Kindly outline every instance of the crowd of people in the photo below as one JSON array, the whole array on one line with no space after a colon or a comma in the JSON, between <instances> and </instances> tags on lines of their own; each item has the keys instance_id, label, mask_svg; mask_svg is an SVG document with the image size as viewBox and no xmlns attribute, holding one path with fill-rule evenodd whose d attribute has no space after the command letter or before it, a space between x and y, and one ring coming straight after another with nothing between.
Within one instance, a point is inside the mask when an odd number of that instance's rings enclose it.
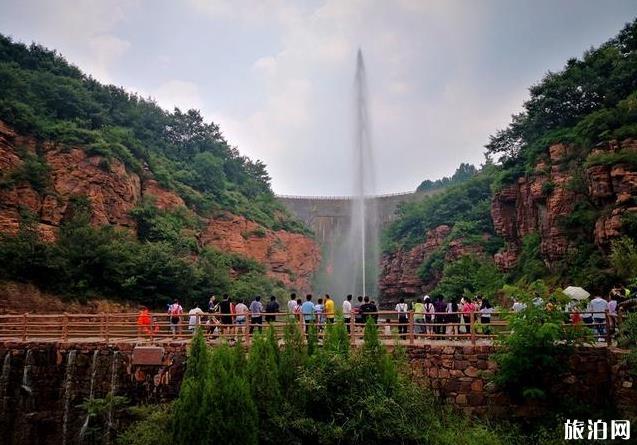
<instances>
[{"instance_id":1,"label":"crowd of people","mask_svg":"<svg viewBox=\"0 0 637 445\"><path fill-rule=\"evenodd\" d=\"M492 334L491 320L496 310L487 298L475 297L464 297L446 302L442 296L432 298L427 295L413 299L408 303L402 297L392 311L379 312L376 302L368 296L358 296L355 300L351 294L344 298L340 311L348 333L361 328L369 320L377 324L381 314L392 315L382 321L386 335L391 335L393 325L401 339L406 338L411 326L413 335L434 338L449 338L475 332L475 326L479 326L479 333L485 335ZM291 317L303 323L307 332L311 326L315 326L320 333L326 324L335 323L337 312L335 301L327 294L316 299L310 293L303 299L292 293L283 310L274 295L265 304L259 295L250 302L239 298L235 303L229 295L224 295L220 301L215 295L209 299L207 313L196 304L186 313L177 299L167 308L170 331L174 335L181 333L186 320L188 331L193 332L201 325L210 334L224 334L239 335L261 331L264 323L276 322L278 317ZM607 326L614 331L617 319L617 293L612 291L607 299L595 296L586 305L575 300L561 308L568 314L567 322L589 324L600 339L606 335ZM159 326L152 318L147 308L143 308L138 317L137 323L139 331L148 335L158 332ZM553 301L546 302L539 298L531 302L535 305L546 305L546 310L554 310L558 307ZM527 306L524 302L514 299L510 311L522 312ZM413 325L409 320L413 316Z\"/></svg>"}]
</instances>

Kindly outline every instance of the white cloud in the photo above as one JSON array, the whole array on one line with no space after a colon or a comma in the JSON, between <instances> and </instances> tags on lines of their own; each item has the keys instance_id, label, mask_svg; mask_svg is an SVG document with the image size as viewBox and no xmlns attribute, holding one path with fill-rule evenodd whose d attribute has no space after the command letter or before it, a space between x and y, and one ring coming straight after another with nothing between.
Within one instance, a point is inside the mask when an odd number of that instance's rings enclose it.
<instances>
[{"instance_id":1,"label":"white cloud","mask_svg":"<svg viewBox=\"0 0 637 445\"><path fill-rule=\"evenodd\" d=\"M147 95L155 99L158 104L164 108L171 110L175 107L185 110L193 108L203 110L204 104L199 86L193 82L175 79L163 83L156 88L150 91Z\"/></svg>"}]
</instances>

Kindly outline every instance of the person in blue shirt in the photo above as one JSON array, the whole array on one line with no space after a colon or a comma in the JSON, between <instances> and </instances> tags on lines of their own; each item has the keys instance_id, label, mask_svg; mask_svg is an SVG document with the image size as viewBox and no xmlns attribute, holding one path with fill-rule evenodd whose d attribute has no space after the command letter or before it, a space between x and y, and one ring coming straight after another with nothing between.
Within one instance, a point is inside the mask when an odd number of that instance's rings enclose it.
<instances>
[{"instance_id":1,"label":"person in blue shirt","mask_svg":"<svg viewBox=\"0 0 637 445\"><path fill-rule=\"evenodd\" d=\"M306 301L302 304L301 309L305 323L305 328L307 334L308 331L308 326L314 322L315 307L312 301L312 295L308 294L306 297Z\"/></svg>"}]
</instances>

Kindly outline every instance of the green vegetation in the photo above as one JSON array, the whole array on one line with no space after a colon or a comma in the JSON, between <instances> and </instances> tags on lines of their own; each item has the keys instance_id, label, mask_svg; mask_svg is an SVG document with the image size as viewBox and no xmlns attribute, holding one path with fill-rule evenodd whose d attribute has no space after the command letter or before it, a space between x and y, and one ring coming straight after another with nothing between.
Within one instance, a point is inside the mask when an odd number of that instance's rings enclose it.
<instances>
[{"instance_id":1,"label":"green vegetation","mask_svg":"<svg viewBox=\"0 0 637 445\"><path fill-rule=\"evenodd\" d=\"M524 111L514 116L511 124L491 137L487 149L490 154L499 155L506 169L520 163L527 167L533 167L538 156L544 154L548 145L555 142L574 143L579 146L589 148L602 141L620 137L634 136L637 122L636 94L637 86L635 74L637 67L637 20L626 26L618 35L598 48L587 51L581 60L570 59L563 70L557 73L549 72L542 81L530 88L530 99L524 103Z\"/></svg>"},{"instance_id":2,"label":"green vegetation","mask_svg":"<svg viewBox=\"0 0 637 445\"><path fill-rule=\"evenodd\" d=\"M462 162L451 177L444 177L434 181L426 179L417 187L416 191L431 191L440 189L463 182L476 175L478 171L474 165Z\"/></svg>"},{"instance_id":3,"label":"green vegetation","mask_svg":"<svg viewBox=\"0 0 637 445\"><path fill-rule=\"evenodd\" d=\"M41 140L51 140L67 146L80 146L90 155L99 155L106 158L101 167L108 169L111 159L119 159L131 170L141 174L145 164L162 185L179 193L190 207L202 214L219 209L227 209L245 216L270 228L304 232L308 231L299 221L291 217L273 195L265 165L260 161L253 161L242 155L225 140L219 127L213 123L206 123L197 110L167 112L151 101L112 85L103 85L70 64L57 53L36 44L27 46L0 34L0 118L23 134L32 135ZM19 180L29 180L39 191L46 187L46 163L32 155L27 155L23 167L0 179L0 185Z\"/></svg>"},{"instance_id":4,"label":"green vegetation","mask_svg":"<svg viewBox=\"0 0 637 445\"><path fill-rule=\"evenodd\" d=\"M463 232L457 234L464 236L471 235L480 236L484 233L495 236L490 214L491 190L491 185L494 175L494 169L490 166L483 169L480 173L461 183L450 187L437 195L425 197L422 201L404 203L399 206L397 220L390 225L384 234L383 247L384 251L391 251L400 248L408 249L424 241L425 234L429 230L443 224L454 226L458 223L466 222Z\"/></svg>"},{"instance_id":5,"label":"green vegetation","mask_svg":"<svg viewBox=\"0 0 637 445\"><path fill-rule=\"evenodd\" d=\"M175 297L187 302L198 301L203 303L212 292L219 294L228 293L234 296L248 299L258 295L282 294L283 288L266 276L264 266L251 259L206 248L201 250L189 230L198 223L196 218L186 211L161 211L146 203L133 213L140 223L138 238L127 231L117 229L112 226L94 227L90 225L90 207L87 198L75 198L70 205L69 217L62 223L57 241L53 243L44 242L38 234L36 218L25 210L19 232L16 236L0 234L0 277L33 282L43 288L67 295L84 298L96 295L124 298L157 308Z\"/></svg>"},{"instance_id":6,"label":"green vegetation","mask_svg":"<svg viewBox=\"0 0 637 445\"><path fill-rule=\"evenodd\" d=\"M504 284L504 276L491 261L472 256L463 256L457 260L446 264L442 272L442 277L434 291L430 295L434 297L441 295L448 301L453 300L457 301L463 296L471 297L478 295L492 299Z\"/></svg>"},{"instance_id":7,"label":"green vegetation","mask_svg":"<svg viewBox=\"0 0 637 445\"><path fill-rule=\"evenodd\" d=\"M560 404L559 397L552 392L556 379L568 367L568 357L573 353L574 347L590 339L589 329L581 325L563 326L565 314L560 307L570 300L558 292L550 293L544 282L538 281L525 288L506 286L504 290L506 294L525 304L526 308L519 312L510 314L508 320L511 332L498 337L497 343L500 348L493 357L498 364L498 369L493 378L494 382L517 400L530 399L548 399L551 403Z\"/></svg>"},{"instance_id":8,"label":"green vegetation","mask_svg":"<svg viewBox=\"0 0 637 445\"><path fill-rule=\"evenodd\" d=\"M548 74L537 84L530 87L530 99L524 103L524 110L513 117L511 124L491 137L487 146L486 163L479 171L469 171L464 163L454 176L436 182L424 181L420 188L429 190L446 186L445 190L433 196L401 206L397 218L383 234L383 248L385 252L408 249L424 242L428 231L443 224L452 228L439 247L425 258L417 273L422 279L438 286L430 293L456 299L464 293L494 293L504 282L526 285L540 278L555 287L576 284L595 292L605 292L620 281L626 282L637 274L634 263L634 247L631 240L637 236L637 217L627 211L622 218L622 238L614 242L611 249L596 245L594 231L598 219L614 209L590 197L586 168L599 165L637 168L637 157L629 148L612 152L592 151L599 143L637 137L637 20L629 24L614 38L597 48L587 51L581 60L571 58L562 71ZM514 184L521 176L545 176L537 209L538 215L528 214L517 217L541 220L545 204L562 186L573 195L574 209L554 222L568 238L568 248L559 260L547 261L539 233L526 234L511 247L519 251L517 265L504 276L494 271L492 257L505 245L495 233L490 212L492 198L507 185ZM548 148L557 143L569 144L560 161L551 161ZM557 169L562 172L568 171L572 179L565 186L548 176ZM481 267L486 269L481 275L490 276L488 285L476 285L474 276ZM469 258L457 258L459 252ZM458 243L467 248L458 249Z\"/></svg>"},{"instance_id":9,"label":"green vegetation","mask_svg":"<svg viewBox=\"0 0 637 445\"><path fill-rule=\"evenodd\" d=\"M286 328L286 343L279 347L271 331L256 339L245 357L241 344L231 348L225 345L208 350L200 332L196 335L189 354L187 370L179 397L170 410L161 406L155 411L147 412L117 439L120 445L148 445L161 437L157 443L181 443L198 444L219 443L254 444L258 443L375 444L401 443L406 444L497 444L514 443L515 431L505 433L505 429L471 420L436 402L427 392L410 381L401 359L388 353L379 341L375 325L368 323L365 333L365 345L356 350L350 350L345 327L341 321L327 328L323 347L311 353L304 345L298 326L293 322ZM160 421L155 428L164 433L160 436L152 430L154 420Z\"/></svg>"}]
</instances>

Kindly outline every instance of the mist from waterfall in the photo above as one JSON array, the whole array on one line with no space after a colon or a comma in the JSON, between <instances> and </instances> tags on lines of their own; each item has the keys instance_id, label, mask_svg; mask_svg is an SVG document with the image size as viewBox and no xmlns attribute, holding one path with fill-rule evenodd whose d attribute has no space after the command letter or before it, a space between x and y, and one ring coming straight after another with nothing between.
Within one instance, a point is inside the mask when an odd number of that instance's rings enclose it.
<instances>
[{"instance_id":1,"label":"mist from waterfall","mask_svg":"<svg viewBox=\"0 0 637 445\"><path fill-rule=\"evenodd\" d=\"M338 240L334 243L332 255L331 288L337 301L341 301L348 294L377 297L379 265L379 220L376 200L372 198L375 194L375 179L368 107L368 98L367 83L364 60L360 48L357 54L354 90L353 161L353 194L350 204L350 225L343 240Z\"/></svg>"}]
</instances>

